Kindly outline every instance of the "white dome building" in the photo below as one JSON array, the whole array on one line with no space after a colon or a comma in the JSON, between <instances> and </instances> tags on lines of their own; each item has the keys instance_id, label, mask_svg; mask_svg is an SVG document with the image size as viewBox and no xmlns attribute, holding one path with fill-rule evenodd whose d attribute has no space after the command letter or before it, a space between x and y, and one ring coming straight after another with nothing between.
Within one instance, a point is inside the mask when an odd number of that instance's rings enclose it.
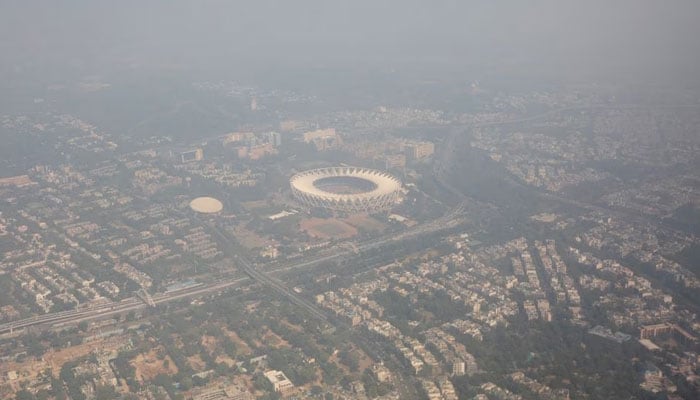
<instances>
[{"instance_id":1,"label":"white dome building","mask_svg":"<svg viewBox=\"0 0 700 400\"><path fill-rule=\"evenodd\" d=\"M201 213L208 213L206 214L216 213L220 212L223 208L223 204L218 200L214 198L210 197L199 197L192 200L189 204L190 208L195 211Z\"/></svg>"}]
</instances>

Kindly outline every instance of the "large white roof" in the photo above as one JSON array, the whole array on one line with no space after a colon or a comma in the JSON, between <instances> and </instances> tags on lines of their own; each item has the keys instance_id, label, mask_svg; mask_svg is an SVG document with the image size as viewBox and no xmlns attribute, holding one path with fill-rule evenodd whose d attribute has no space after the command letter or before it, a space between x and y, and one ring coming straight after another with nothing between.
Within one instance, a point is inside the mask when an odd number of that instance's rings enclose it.
<instances>
[{"instance_id":1,"label":"large white roof","mask_svg":"<svg viewBox=\"0 0 700 400\"><path fill-rule=\"evenodd\" d=\"M197 212L204 213L215 213L221 211L223 208L223 204L218 200L214 198L210 197L199 197L192 200L189 205L191 209Z\"/></svg>"}]
</instances>

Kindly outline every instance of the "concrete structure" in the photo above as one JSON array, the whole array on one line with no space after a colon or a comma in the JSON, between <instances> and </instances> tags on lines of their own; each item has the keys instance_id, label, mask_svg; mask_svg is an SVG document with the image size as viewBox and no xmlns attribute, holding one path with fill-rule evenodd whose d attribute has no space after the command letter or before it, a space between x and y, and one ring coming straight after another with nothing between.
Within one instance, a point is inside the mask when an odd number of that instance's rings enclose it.
<instances>
[{"instance_id":1,"label":"concrete structure","mask_svg":"<svg viewBox=\"0 0 700 400\"><path fill-rule=\"evenodd\" d=\"M203 149L199 148L196 149L180 153L181 158L181 162L184 163L190 162L199 161L203 159Z\"/></svg>"},{"instance_id":2,"label":"concrete structure","mask_svg":"<svg viewBox=\"0 0 700 400\"><path fill-rule=\"evenodd\" d=\"M342 144L342 140L333 127L328 129L323 129L304 133L304 142L309 143L313 143L318 151L327 150L337 148Z\"/></svg>"},{"instance_id":3,"label":"concrete structure","mask_svg":"<svg viewBox=\"0 0 700 400\"><path fill-rule=\"evenodd\" d=\"M290 393L294 388L293 383L287 378L283 372L275 370L271 370L264 373L264 375L273 386L274 390L284 396Z\"/></svg>"},{"instance_id":4,"label":"concrete structure","mask_svg":"<svg viewBox=\"0 0 700 400\"><path fill-rule=\"evenodd\" d=\"M660 323L662 324L647 325L640 328L640 339L651 339L661 335L671 335L678 340L685 343L694 343L699 340L694 336L679 326L674 324L666 323Z\"/></svg>"},{"instance_id":5,"label":"concrete structure","mask_svg":"<svg viewBox=\"0 0 700 400\"><path fill-rule=\"evenodd\" d=\"M385 172L370 169L355 167L331 167L302 172L295 175L290 179L291 190L296 199L308 207L319 207L338 211L351 212L374 212L388 209L398 201L401 186L401 182L393 176Z\"/></svg>"},{"instance_id":6,"label":"concrete structure","mask_svg":"<svg viewBox=\"0 0 700 400\"><path fill-rule=\"evenodd\" d=\"M464 376L466 373L466 364L463 360L457 359L456 359L452 361L452 375L455 376Z\"/></svg>"},{"instance_id":7,"label":"concrete structure","mask_svg":"<svg viewBox=\"0 0 700 400\"><path fill-rule=\"evenodd\" d=\"M386 169L395 168L405 168L406 164L406 156L403 154L396 154L392 155L388 155L384 157L385 167Z\"/></svg>"},{"instance_id":8,"label":"concrete structure","mask_svg":"<svg viewBox=\"0 0 700 400\"><path fill-rule=\"evenodd\" d=\"M275 147L277 147L281 146L282 142L282 141L280 133L272 131L267 134L269 142L270 143Z\"/></svg>"},{"instance_id":9,"label":"concrete structure","mask_svg":"<svg viewBox=\"0 0 700 400\"><path fill-rule=\"evenodd\" d=\"M412 142L408 143L404 146L406 157L410 160L415 161L419 161L429 157L433 155L434 151L434 144L431 142Z\"/></svg>"},{"instance_id":10,"label":"concrete structure","mask_svg":"<svg viewBox=\"0 0 700 400\"><path fill-rule=\"evenodd\" d=\"M258 160L267 156L277 154L278 152L275 148L272 143L263 143L255 145L247 146L241 146L236 148L237 156L242 159Z\"/></svg>"},{"instance_id":11,"label":"concrete structure","mask_svg":"<svg viewBox=\"0 0 700 400\"><path fill-rule=\"evenodd\" d=\"M19 176L9 177L0 179L0 187L7 186L14 186L21 187L33 184L35 183L26 175L21 175Z\"/></svg>"}]
</instances>

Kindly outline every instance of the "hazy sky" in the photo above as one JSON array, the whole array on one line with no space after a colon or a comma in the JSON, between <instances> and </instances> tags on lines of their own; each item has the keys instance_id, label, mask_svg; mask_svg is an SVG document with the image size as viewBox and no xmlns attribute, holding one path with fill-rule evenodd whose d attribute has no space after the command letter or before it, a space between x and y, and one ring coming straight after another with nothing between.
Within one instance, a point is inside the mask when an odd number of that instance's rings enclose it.
<instances>
[{"instance_id":1,"label":"hazy sky","mask_svg":"<svg viewBox=\"0 0 700 400\"><path fill-rule=\"evenodd\" d=\"M1 0L0 5L0 54L3 70L24 71L28 68L78 69L85 73L99 73L102 69L141 66L256 68L261 65L283 68L317 66L349 66L359 68L411 68L417 66L451 67L472 66L547 73L558 70L574 80L588 77L637 75L654 79L673 77L700 80L700 0L535 0L471 1L360 0L346 1L318 0L243 1L177 0L64 1Z\"/></svg>"}]
</instances>

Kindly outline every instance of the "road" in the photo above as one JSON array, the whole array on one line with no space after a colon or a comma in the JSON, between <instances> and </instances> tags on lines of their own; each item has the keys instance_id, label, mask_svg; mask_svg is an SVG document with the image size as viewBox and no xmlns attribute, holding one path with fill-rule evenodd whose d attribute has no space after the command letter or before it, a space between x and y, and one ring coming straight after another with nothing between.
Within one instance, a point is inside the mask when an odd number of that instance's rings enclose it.
<instances>
[{"instance_id":1,"label":"road","mask_svg":"<svg viewBox=\"0 0 700 400\"><path fill-rule=\"evenodd\" d=\"M136 297L131 297L118 302L109 302L95 306L83 307L71 310L45 314L0 325L0 334L37 325L76 323L85 320L90 320L141 309L146 308L146 304ZM251 281L247 278L236 278L223 281L199 285L170 292L156 294L151 297L156 305L184 298L214 293Z\"/></svg>"},{"instance_id":2,"label":"road","mask_svg":"<svg viewBox=\"0 0 700 400\"><path fill-rule=\"evenodd\" d=\"M315 317L327 323L328 319L323 311L313 304L298 295L281 282L275 278L258 270L247 260L239 256L236 258L238 262L238 267L240 268L253 279L263 284L268 286L289 300L294 304L306 310Z\"/></svg>"},{"instance_id":3,"label":"road","mask_svg":"<svg viewBox=\"0 0 700 400\"><path fill-rule=\"evenodd\" d=\"M464 214L464 204L460 203L459 205L443 216L428 223L417 225L403 232L396 234L390 234L365 242L357 244L353 249L345 249L294 264L277 266L272 269L268 273L276 275L285 273L296 270L311 268L322 263L349 257L357 257L358 254L372 250L381 248L390 244L399 242L453 228L465 222Z\"/></svg>"}]
</instances>

